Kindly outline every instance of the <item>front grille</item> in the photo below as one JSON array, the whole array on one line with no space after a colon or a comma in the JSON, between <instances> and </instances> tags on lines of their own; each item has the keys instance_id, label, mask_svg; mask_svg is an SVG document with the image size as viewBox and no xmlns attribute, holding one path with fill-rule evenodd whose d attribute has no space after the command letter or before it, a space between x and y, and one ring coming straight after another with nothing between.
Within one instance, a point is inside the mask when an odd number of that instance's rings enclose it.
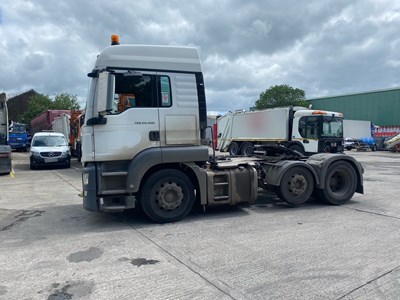
<instances>
[{"instance_id":1,"label":"front grille","mask_svg":"<svg viewBox=\"0 0 400 300\"><path fill-rule=\"evenodd\" d=\"M55 157L60 157L62 153L63 152L42 152L39 154L43 157L50 157L48 158Z\"/></svg>"}]
</instances>

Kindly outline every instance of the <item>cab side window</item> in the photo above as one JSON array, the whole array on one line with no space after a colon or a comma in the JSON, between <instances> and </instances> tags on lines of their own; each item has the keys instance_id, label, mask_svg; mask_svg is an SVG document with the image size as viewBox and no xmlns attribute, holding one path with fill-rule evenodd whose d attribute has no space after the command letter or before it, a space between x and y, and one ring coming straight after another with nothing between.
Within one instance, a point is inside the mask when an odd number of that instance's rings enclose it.
<instances>
[{"instance_id":1,"label":"cab side window","mask_svg":"<svg viewBox=\"0 0 400 300\"><path fill-rule=\"evenodd\" d=\"M115 80L114 108L112 113L119 113L131 108L169 107L172 105L170 77L166 76L146 75L139 75L131 76L126 73L115 73Z\"/></svg>"},{"instance_id":2,"label":"cab side window","mask_svg":"<svg viewBox=\"0 0 400 300\"><path fill-rule=\"evenodd\" d=\"M114 99L115 109L117 113L125 110L130 108L139 107L157 107L157 99L155 91L156 84L155 83L155 75L127 76L123 74L118 74L118 72L115 76L115 92Z\"/></svg>"},{"instance_id":3,"label":"cab side window","mask_svg":"<svg viewBox=\"0 0 400 300\"><path fill-rule=\"evenodd\" d=\"M316 139L318 139L319 135L319 122L317 117L301 117L299 123L299 132L303 138Z\"/></svg>"},{"instance_id":4,"label":"cab side window","mask_svg":"<svg viewBox=\"0 0 400 300\"><path fill-rule=\"evenodd\" d=\"M172 105L171 92L171 87L170 80L168 76L159 76L159 90L161 94L160 96L161 102L160 108L161 107L169 107Z\"/></svg>"}]
</instances>

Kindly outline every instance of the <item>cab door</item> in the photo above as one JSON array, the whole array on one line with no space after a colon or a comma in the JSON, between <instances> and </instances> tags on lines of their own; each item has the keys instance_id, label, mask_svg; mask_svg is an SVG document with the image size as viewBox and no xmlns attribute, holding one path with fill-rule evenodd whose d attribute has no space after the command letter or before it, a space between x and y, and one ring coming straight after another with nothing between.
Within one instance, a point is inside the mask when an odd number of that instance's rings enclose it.
<instances>
[{"instance_id":1,"label":"cab door","mask_svg":"<svg viewBox=\"0 0 400 300\"><path fill-rule=\"evenodd\" d=\"M295 116L293 120L293 124L292 141L299 141L303 146L306 153L318 153L319 131L320 131L319 124L319 116Z\"/></svg>"},{"instance_id":2,"label":"cab door","mask_svg":"<svg viewBox=\"0 0 400 300\"><path fill-rule=\"evenodd\" d=\"M155 72L118 71L114 73L115 78L114 83L114 98L113 109L105 116L106 120L106 124L98 125L94 126L95 146L95 152L96 160L104 161L111 160L129 160L136 156L139 152L149 148L160 147L160 130L159 113L157 91L157 82Z\"/></svg>"}]
</instances>

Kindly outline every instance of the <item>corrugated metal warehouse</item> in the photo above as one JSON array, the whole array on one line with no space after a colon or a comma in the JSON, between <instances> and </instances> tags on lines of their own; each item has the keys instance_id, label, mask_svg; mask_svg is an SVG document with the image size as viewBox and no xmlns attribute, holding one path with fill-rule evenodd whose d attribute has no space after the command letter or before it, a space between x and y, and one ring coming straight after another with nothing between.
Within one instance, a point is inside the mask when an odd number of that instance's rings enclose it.
<instances>
[{"instance_id":1,"label":"corrugated metal warehouse","mask_svg":"<svg viewBox=\"0 0 400 300\"><path fill-rule=\"evenodd\" d=\"M312 109L320 109L332 111L342 112L345 119L356 120L368 120L379 126L400 126L400 88L395 88L393 89L379 90L360 93L311 99L307 100L312 104Z\"/></svg>"}]
</instances>

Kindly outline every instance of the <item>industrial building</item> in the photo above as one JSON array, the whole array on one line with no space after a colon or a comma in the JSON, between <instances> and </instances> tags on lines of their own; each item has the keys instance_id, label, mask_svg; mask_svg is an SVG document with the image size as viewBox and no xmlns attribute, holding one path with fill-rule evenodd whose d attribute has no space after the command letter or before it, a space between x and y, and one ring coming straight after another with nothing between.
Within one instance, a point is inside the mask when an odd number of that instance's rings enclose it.
<instances>
[{"instance_id":1,"label":"industrial building","mask_svg":"<svg viewBox=\"0 0 400 300\"><path fill-rule=\"evenodd\" d=\"M308 100L312 106L313 109L320 109L332 111L342 112L345 119L354 120L366 120L370 121L375 125L382 127L389 127L391 126L400 127L400 88L394 88L392 89L379 90L359 93L335 96L331 96L311 99Z\"/></svg>"}]
</instances>

